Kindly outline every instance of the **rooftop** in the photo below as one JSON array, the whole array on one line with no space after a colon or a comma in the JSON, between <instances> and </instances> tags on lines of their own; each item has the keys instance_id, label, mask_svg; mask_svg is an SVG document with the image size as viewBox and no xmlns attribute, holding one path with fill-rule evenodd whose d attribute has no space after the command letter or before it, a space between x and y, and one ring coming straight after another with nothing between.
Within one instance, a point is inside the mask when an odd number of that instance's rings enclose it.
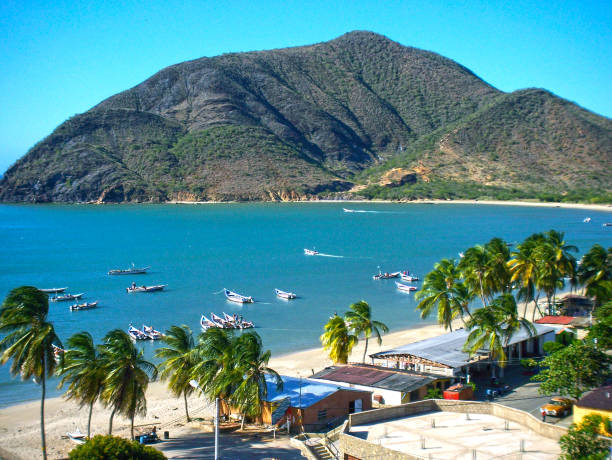
<instances>
[{"instance_id":1,"label":"rooftop","mask_svg":"<svg viewBox=\"0 0 612 460\"><path fill-rule=\"evenodd\" d=\"M488 414L470 414L468 418L463 413L444 412L429 412L421 415L392 419L385 421L351 427L349 434L369 441L375 444L419 458L443 459L502 458L525 458L543 460L556 460L561 452L557 441L540 435L522 425ZM521 453L521 444L526 452Z\"/></svg>"},{"instance_id":2,"label":"rooftop","mask_svg":"<svg viewBox=\"0 0 612 460\"><path fill-rule=\"evenodd\" d=\"M336 381L344 383L355 384L397 391L408 392L441 378L438 376L433 376L425 374L377 367L364 365L348 365L346 366L330 366L315 374L310 378Z\"/></svg>"},{"instance_id":3,"label":"rooftop","mask_svg":"<svg viewBox=\"0 0 612 460\"><path fill-rule=\"evenodd\" d=\"M535 321L535 323L542 324L568 325L576 318L573 316L545 316Z\"/></svg>"},{"instance_id":4,"label":"rooftop","mask_svg":"<svg viewBox=\"0 0 612 460\"><path fill-rule=\"evenodd\" d=\"M266 376L267 390L267 397L264 399L269 402L280 401L290 397L292 407L299 408L306 408L327 397L339 390L348 391L352 390L334 385L304 378L303 379L287 376L281 376L283 383L283 390L277 392L275 381Z\"/></svg>"},{"instance_id":5,"label":"rooftop","mask_svg":"<svg viewBox=\"0 0 612 460\"><path fill-rule=\"evenodd\" d=\"M576 406L587 408L612 411L612 385L606 385L593 390L581 398L576 404Z\"/></svg>"},{"instance_id":6,"label":"rooftop","mask_svg":"<svg viewBox=\"0 0 612 460\"><path fill-rule=\"evenodd\" d=\"M412 343L388 350L370 355L374 359L383 359L394 356L409 355L415 356L448 366L452 368L462 367L474 361L467 352L463 352L463 347L470 332L462 328L439 336ZM510 345L524 341L530 338L529 334L525 329L521 329L520 331L513 335L508 345ZM536 336L540 336L555 330L553 328L539 324L533 324L536 330ZM486 349L481 351L486 354Z\"/></svg>"}]
</instances>

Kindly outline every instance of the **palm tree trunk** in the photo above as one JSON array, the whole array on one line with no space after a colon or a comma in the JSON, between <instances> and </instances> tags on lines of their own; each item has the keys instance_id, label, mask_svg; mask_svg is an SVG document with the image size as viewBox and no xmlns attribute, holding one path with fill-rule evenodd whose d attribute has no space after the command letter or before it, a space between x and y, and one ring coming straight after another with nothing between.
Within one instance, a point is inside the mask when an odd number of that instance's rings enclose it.
<instances>
[{"instance_id":1,"label":"palm tree trunk","mask_svg":"<svg viewBox=\"0 0 612 460\"><path fill-rule=\"evenodd\" d=\"M109 430L108 434L109 436L112 435L112 430L113 418L115 414L116 410L116 406L115 408L114 406L110 416L109 425Z\"/></svg>"},{"instance_id":2,"label":"palm tree trunk","mask_svg":"<svg viewBox=\"0 0 612 460\"><path fill-rule=\"evenodd\" d=\"M241 414L241 426L240 430L243 431L244 427L245 419L245 414Z\"/></svg>"},{"instance_id":3,"label":"palm tree trunk","mask_svg":"<svg viewBox=\"0 0 612 460\"><path fill-rule=\"evenodd\" d=\"M191 421L190 418L188 411L187 396L188 395L184 392L183 394L184 398L185 409L187 422L189 422Z\"/></svg>"},{"instance_id":4,"label":"palm tree trunk","mask_svg":"<svg viewBox=\"0 0 612 460\"><path fill-rule=\"evenodd\" d=\"M95 401L92 400L90 404L89 411L88 421L87 428L87 438L89 439L91 437L90 434L91 421L93 408Z\"/></svg>"},{"instance_id":5,"label":"palm tree trunk","mask_svg":"<svg viewBox=\"0 0 612 460\"><path fill-rule=\"evenodd\" d=\"M368 337L366 337L365 340L365 347L363 356L362 363L365 363L365 358L367 353L368 343Z\"/></svg>"},{"instance_id":6,"label":"palm tree trunk","mask_svg":"<svg viewBox=\"0 0 612 460\"><path fill-rule=\"evenodd\" d=\"M482 276L480 273L478 277L479 279L481 294L481 298L483 303L483 307L485 307L487 306L485 298L483 285Z\"/></svg>"},{"instance_id":7,"label":"palm tree trunk","mask_svg":"<svg viewBox=\"0 0 612 460\"><path fill-rule=\"evenodd\" d=\"M134 413L132 413L130 419L130 439L133 440L134 440Z\"/></svg>"},{"instance_id":8,"label":"palm tree trunk","mask_svg":"<svg viewBox=\"0 0 612 460\"><path fill-rule=\"evenodd\" d=\"M45 378L45 373L46 367L45 358L43 354L42 363L42 372L41 379L42 389L41 394L42 392L41 399L41 409L40 413L41 419L41 436L43 459L47 460L46 443L45 435L44 418L44 404L46 391Z\"/></svg>"}]
</instances>

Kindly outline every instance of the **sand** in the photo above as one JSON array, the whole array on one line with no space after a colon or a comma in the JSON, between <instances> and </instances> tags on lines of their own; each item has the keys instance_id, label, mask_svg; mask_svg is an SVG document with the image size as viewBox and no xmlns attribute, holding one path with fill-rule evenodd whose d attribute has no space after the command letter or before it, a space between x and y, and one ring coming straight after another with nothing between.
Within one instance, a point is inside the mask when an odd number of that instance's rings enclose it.
<instances>
[{"instance_id":1,"label":"sand","mask_svg":"<svg viewBox=\"0 0 612 460\"><path fill-rule=\"evenodd\" d=\"M5 460L42 458L40 434L40 401L34 401L0 409L0 457ZM66 436L66 432L73 431L77 428L86 433L88 412L88 408L79 408L77 404L62 397L48 398L45 403L45 427L48 459L66 458L68 452L76 446ZM186 430L186 423L183 399L179 399L170 394L163 382L152 382L147 391L147 416L135 418L136 431L148 431L154 423L160 435L167 430L172 438ZM333 364L322 348L316 348L271 358L269 366L282 375L307 377L324 368ZM418 325L411 328L384 335L382 345L371 339L366 350L369 354L447 333L440 325ZM213 413L213 405L200 396L195 395L187 399L191 417L211 418ZM93 434L107 434L110 411L97 404L93 412L91 429ZM113 434L129 438L129 420L121 416L115 416L113 424ZM365 342L361 339L349 357L349 362L362 362ZM461 320L456 320L453 325L453 330L462 326ZM532 308L528 308L527 318L531 319ZM519 312L523 312L523 307L519 305Z\"/></svg>"}]
</instances>

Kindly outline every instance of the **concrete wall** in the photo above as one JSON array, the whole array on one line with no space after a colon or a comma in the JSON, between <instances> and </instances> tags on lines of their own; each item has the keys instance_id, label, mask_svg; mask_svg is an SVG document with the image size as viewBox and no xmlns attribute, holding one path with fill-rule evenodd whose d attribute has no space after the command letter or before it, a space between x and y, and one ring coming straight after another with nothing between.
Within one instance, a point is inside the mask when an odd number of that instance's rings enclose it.
<instances>
[{"instance_id":1,"label":"concrete wall","mask_svg":"<svg viewBox=\"0 0 612 460\"><path fill-rule=\"evenodd\" d=\"M351 435L349 431L350 427L374 423L378 421L385 421L433 411L441 411L478 414L477 413L493 415L519 424L542 436L558 441L561 436L567 433L566 428L544 423L526 412L493 403L468 401L432 400L426 400L394 407L374 410L350 415L345 431L339 435L341 453L350 455L356 458L412 459L416 457L388 449Z\"/></svg>"}]
</instances>

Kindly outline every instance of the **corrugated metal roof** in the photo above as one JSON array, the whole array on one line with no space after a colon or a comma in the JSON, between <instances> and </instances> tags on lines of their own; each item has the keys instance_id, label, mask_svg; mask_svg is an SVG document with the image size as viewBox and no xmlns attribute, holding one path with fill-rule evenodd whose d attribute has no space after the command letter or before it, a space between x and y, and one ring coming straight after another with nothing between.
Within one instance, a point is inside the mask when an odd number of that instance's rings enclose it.
<instances>
[{"instance_id":1,"label":"corrugated metal roof","mask_svg":"<svg viewBox=\"0 0 612 460\"><path fill-rule=\"evenodd\" d=\"M389 350L369 355L374 358L379 359L400 355L409 355L422 358L454 368L460 367L470 363L470 355L462 350L470 331L464 329L460 329L452 332L402 346ZM522 329L513 335L509 343L510 345L524 341L530 337L526 330ZM555 330L550 327L537 324L532 324L536 330L536 336L540 336ZM485 349L482 353L486 353Z\"/></svg>"},{"instance_id":2,"label":"corrugated metal roof","mask_svg":"<svg viewBox=\"0 0 612 460\"><path fill-rule=\"evenodd\" d=\"M340 383L356 384L378 388L404 392L409 392L438 379L438 376L433 376L412 372L389 369L377 368L362 366L347 365L339 367L331 366L311 376L310 378L336 381Z\"/></svg>"},{"instance_id":3,"label":"corrugated metal roof","mask_svg":"<svg viewBox=\"0 0 612 460\"><path fill-rule=\"evenodd\" d=\"M575 318L574 316L545 316L535 321L535 323L542 324L552 324L567 325L571 323Z\"/></svg>"},{"instance_id":4,"label":"corrugated metal roof","mask_svg":"<svg viewBox=\"0 0 612 460\"><path fill-rule=\"evenodd\" d=\"M281 376L283 383L283 388L280 392L276 390L276 385L274 380L266 376L267 390L267 396L265 400L271 402L280 401L286 398L290 398L292 407L299 408L306 408L325 398L339 390L350 391L348 388L339 388L338 386L309 379L286 376Z\"/></svg>"}]
</instances>

